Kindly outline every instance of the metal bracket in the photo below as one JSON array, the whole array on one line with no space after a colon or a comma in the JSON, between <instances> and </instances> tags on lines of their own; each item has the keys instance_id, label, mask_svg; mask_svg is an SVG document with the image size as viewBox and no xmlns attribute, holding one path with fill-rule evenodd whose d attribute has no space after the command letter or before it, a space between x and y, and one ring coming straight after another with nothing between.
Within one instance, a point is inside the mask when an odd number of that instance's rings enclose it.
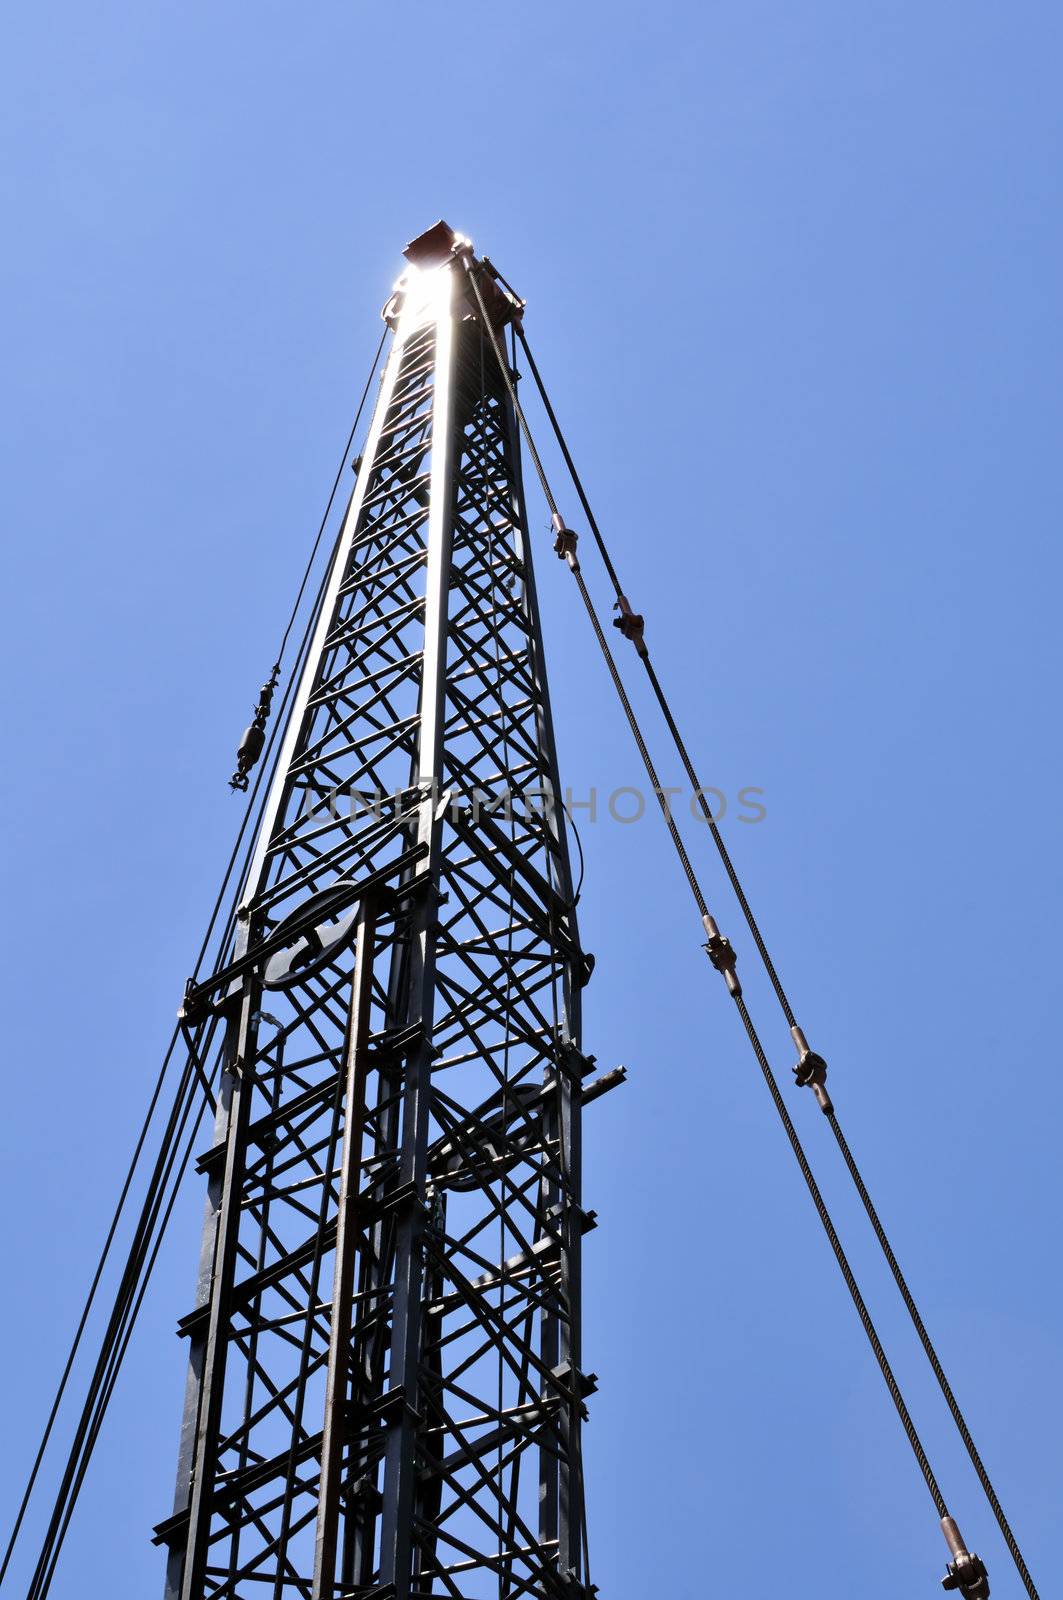
<instances>
[{"instance_id":1,"label":"metal bracket","mask_svg":"<svg viewBox=\"0 0 1063 1600\"><path fill-rule=\"evenodd\" d=\"M364 1476L344 1486L343 1495L348 1504L359 1513L374 1515L383 1507L383 1497L371 1479Z\"/></svg>"},{"instance_id":2,"label":"metal bracket","mask_svg":"<svg viewBox=\"0 0 1063 1600\"><path fill-rule=\"evenodd\" d=\"M271 933L243 954L201 982L186 990L184 1004L185 1019L199 1015L200 1009L215 990L239 978L291 944L318 924L329 914L335 915L372 893L376 898L379 911L385 914L409 895L423 891L431 880L423 872L396 884L392 883L427 854L427 846L419 844L404 852L385 866L359 880L341 879L310 896L302 906L281 921Z\"/></svg>"},{"instance_id":3,"label":"metal bracket","mask_svg":"<svg viewBox=\"0 0 1063 1600\"><path fill-rule=\"evenodd\" d=\"M582 1086L581 1100L584 1105L626 1081L627 1077L627 1068L623 1065L619 1065Z\"/></svg>"}]
</instances>

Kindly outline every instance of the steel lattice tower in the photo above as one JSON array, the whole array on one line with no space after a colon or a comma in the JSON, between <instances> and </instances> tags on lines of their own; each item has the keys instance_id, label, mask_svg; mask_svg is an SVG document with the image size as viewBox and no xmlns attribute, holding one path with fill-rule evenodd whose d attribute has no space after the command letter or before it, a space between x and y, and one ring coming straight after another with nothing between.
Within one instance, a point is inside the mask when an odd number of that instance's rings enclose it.
<instances>
[{"instance_id":1,"label":"steel lattice tower","mask_svg":"<svg viewBox=\"0 0 1063 1600\"><path fill-rule=\"evenodd\" d=\"M411 246L412 269L386 311L394 335L361 465L282 745L225 967L189 994L184 1026L203 1055L212 1024L224 1034L215 1141L200 1162L209 1184L196 1307L181 1323L191 1357L174 1513L156 1533L169 1549L167 1599L256 1598L590 1597L579 1435L592 1380L580 1371L580 1238L593 1221L580 1200L580 1107L618 1076L592 1081L580 1045L580 990L589 973L576 922L513 410L467 281L473 270L499 330L519 308L443 224Z\"/></svg>"}]
</instances>

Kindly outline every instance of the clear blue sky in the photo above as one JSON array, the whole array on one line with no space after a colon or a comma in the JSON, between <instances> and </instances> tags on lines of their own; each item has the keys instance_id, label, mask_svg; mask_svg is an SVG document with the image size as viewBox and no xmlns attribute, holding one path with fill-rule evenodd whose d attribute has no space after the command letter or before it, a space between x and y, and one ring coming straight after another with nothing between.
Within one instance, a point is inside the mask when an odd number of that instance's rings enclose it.
<instances>
[{"instance_id":1,"label":"clear blue sky","mask_svg":"<svg viewBox=\"0 0 1063 1600\"><path fill-rule=\"evenodd\" d=\"M363 379L403 243L442 213L494 258L528 299L527 327L707 781L765 790L766 821L724 824L806 1030L830 1060L835 1098L1042 1590L1058 1565L1063 1421L1059 1364L1060 612L1063 18L1051 3L657 3L203 5L39 2L6 7L0 56L1 483L6 565L5 999L6 1095L1 1173L5 1252L3 1505L20 1482L236 823L231 753L270 661ZM586 1439L593 1567L604 1600L934 1595L945 1555L934 1517L732 1011L711 972L661 828L585 825L584 937L599 962L587 999L586 1045L631 1080L588 1113L585 1190L602 1223L586 1244L585 1349L601 1381ZM147 1534L170 1504L184 1365L172 1324L190 1305L201 1207L197 1182L179 1214L52 1594L154 1596L163 1574ZM788 1093L957 1516L1004 1598L1020 1589L810 1098ZM564 777L576 790L637 782L640 773L573 594L538 513L541 591ZM693 840L780 1072L792 1057L703 834Z\"/></svg>"}]
</instances>

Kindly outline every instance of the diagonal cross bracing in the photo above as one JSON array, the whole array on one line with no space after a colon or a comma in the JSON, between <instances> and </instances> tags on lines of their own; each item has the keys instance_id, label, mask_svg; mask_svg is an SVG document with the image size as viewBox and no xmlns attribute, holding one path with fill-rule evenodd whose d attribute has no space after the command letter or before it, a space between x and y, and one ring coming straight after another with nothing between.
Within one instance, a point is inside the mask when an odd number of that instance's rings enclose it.
<instances>
[{"instance_id":1,"label":"diagonal cross bracing","mask_svg":"<svg viewBox=\"0 0 1063 1600\"><path fill-rule=\"evenodd\" d=\"M252 1594L319 1599L589 1597L579 1437L591 1386L581 1373L579 1239L593 1220L580 1206L580 986L587 972L576 923L512 405L457 257L411 278L389 310L394 335L374 419L257 842L233 950L214 1145L202 1160L209 1193L195 1307L181 1323L191 1353L174 1514L157 1531L168 1550L167 1600L232 1600ZM307 936L306 903L333 884L355 883L410 855L387 887L349 896ZM210 1020L190 1040L205 1053ZM282 925L302 915L288 948Z\"/></svg>"}]
</instances>

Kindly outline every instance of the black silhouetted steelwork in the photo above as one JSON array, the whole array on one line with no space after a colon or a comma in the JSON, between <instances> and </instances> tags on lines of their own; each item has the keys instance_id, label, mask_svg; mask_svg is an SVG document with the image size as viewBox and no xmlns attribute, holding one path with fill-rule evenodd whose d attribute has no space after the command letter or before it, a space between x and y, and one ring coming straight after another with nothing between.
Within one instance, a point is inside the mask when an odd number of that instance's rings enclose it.
<instances>
[{"instance_id":1,"label":"black silhouetted steelwork","mask_svg":"<svg viewBox=\"0 0 1063 1600\"><path fill-rule=\"evenodd\" d=\"M194 1050L220 1014L226 1025L215 1140L201 1160L209 1194L196 1305L180 1325L191 1351L175 1510L156 1534L169 1548L167 1600L305 1596L307 1600L590 1596L579 1434L593 1380L581 1371L580 1237L593 1222L580 1199L580 1107L622 1074L592 1082L580 1045L580 988L590 969L578 936L511 402L460 262L467 243L435 228L411 249L412 269L386 310L395 340L243 895L237 940L223 972L188 992L183 1023ZM498 327L520 308L484 276Z\"/></svg>"}]
</instances>

